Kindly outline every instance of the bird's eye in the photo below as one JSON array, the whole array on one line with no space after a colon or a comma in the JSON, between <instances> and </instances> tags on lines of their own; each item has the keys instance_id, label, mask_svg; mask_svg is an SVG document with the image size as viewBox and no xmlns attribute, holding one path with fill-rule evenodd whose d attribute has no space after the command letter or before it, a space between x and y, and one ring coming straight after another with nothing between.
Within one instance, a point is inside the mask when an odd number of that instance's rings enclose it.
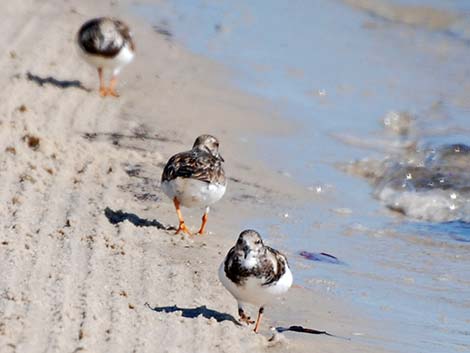
<instances>
[{"instance_id":1,"label":"bird's eye","mask_svg":"<svg viewBox=\"0 0 470 353\"><path fill-rule=\"evenodd\" d=\"M257 245L261 244L261 241L260 240L256 240L255 243Z\"/></svg>"}]
</instances>

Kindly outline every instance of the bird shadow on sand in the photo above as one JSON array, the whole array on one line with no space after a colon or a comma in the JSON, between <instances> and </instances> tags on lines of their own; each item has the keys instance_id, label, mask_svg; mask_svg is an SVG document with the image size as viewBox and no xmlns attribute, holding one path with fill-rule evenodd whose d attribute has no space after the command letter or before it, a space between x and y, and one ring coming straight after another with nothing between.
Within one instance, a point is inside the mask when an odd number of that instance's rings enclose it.
<instances>
[{"instance_id":1,"label":"bird shadow on sand","mask_svg":"<svg viewBox=\"0 0 470 353\"><path fill-rule=\"evenodd\" d=\"M92 90L86 87L78 80L59 80L51 76L45 77L41 77L32 73L28 71L26 74L26 79L35 83L42 87L46 84L50 84L51 85L62 89L73 88L77 88L83 90L87 92L91 92Z\"/></svg>"},{"instance_id":2,"label":"bird shadow on sand","mask_svg":"<svg viewBox=\"0 0 470 353\"><path fill-rule=\"evenodd\" d=\"M202 316L207 319L214 319L218 322L226 321L230 321L239 326L241 325L232 315L207 308L205 305L193 308L182 308L175 305L171 306L152 307L147 303L144 305L151 310L160 313L168 313L181 312L181 315L186 318L196 318Z\"/></svg>"},{"instance_id":3,"label":"bird shadow on sand","mask_svg":"<svg viewBox=\"0 0 470 353\"><path fill-rule=\"evenodd\" d=\"M142 218L135 214L126 212L119 210L115 211L108 207L104 210L105 215L110 223L115 225L116 224L126 221L126 220L138 227L155 227L159 229L167 230L171 231L177 229L173 226L164 224L156 220L150 220Z\"/></svg>"}]
</instances>

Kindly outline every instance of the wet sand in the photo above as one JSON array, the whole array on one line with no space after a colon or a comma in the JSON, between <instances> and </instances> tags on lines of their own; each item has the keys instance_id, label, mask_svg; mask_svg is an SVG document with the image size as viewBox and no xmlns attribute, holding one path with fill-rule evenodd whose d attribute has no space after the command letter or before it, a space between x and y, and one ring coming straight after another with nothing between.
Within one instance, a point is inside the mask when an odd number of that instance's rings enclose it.
<instances>
[{"instance_id":1,"label":"wet sand","mask_svg":"<svg viewBox=\"0 0 470 353\"><path fill-rule=\"evenodd\" d=\"M248 218L273 213L271 205L309 200L303 188L255 158L255 142L245 138L247 126L251 134L282 135L290 128L262 102L231 88L227 81L228 74L223 68L196 56L168 40L141 20L130 16L127 2L98 3L94 1L29 1L6 4L0 16L0 29L3 36L0 76L4 88L0 93L0 173L2 180L0 188L0 272L0 352L220 352L262 351L285 352L378 352L383 350L354 339L353 335L373 326L347 305L296 286L277 305L267 308L261 334L256 335L236 322L236 302L217 280L217 268ZM176 222L174 208L158 187L163 164L173 154L190 147L195 137L206 132L219 136L229 178L228 193L211 211L207 236L190 238L174 235L170 225ZM108 13L125 19L131 24L137 44L137 59L121 73L118 85L121 99L99 98L97 74L75 54L74 37L78 26L88 18ZM271 326L288 326L296 324L323 330L352 339L286 333L269 342ZM202 210L183 210L187 223L194 230L199 224Z\"/></svg>"}]
</instances>

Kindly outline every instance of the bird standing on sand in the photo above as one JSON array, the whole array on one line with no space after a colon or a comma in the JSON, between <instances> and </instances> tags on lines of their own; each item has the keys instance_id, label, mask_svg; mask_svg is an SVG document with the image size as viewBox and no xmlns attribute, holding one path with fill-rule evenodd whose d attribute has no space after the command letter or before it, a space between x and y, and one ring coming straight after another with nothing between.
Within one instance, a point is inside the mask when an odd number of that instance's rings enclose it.
<instances>
[{"instance_id":1,"label":"bird standing on sand","mask_svg":"<svg viewBox=\"0 0 470 353\"><path fill-rule=\"evenodd\" d=\"M245 314L243 305L247 303L259 306L258 316L255 324L254 332L258 332L265 305L270 303L279 296L287 292L293 282L293 277L286 258L282 253L264 244L259 233L254 230L245 230L240 234L235 246L231 248L219 269L219 279L225 287L236 299L238 303L238 310L240 317L240 321L249 324L255 323Z\"/></svg>"},{"instance_id":2,"label":"bird standing on sand","mask_svg":"<svg viewBox=\"0 0 470 353\"><path fill-rule=\"evenodd\" d=\"M208 218L209 206L221 199L225 192L226 188L226 179L224 170L222 166L224 160L218 151L219 143L217 139L210 135L200 135L195 141L193 147L190 151L179 153L170 158L165 167L162 174L161 183L162 190L169 198L173 200L179 220L179 225L176 234L182 231L190 235L191 233L185 224L180 208L180 206L191 207L198 206L202 206L206 207L205 212L202 218L202 223L198 233L203 235Z\"/></svg>"},{"instance_id":3,"label":"bird standing on sand","mask_svg":"<svg viewBox=\"0 0 470 353\"><path fill-rule=\"evenodd\" d=\"M77 42L82 56L88 63L97 68L100 82L100 87L99 92L102 97L109 95L116 97L119 96L115 89L117 81L117 77L123 67L132 61L135 51L135 45L128 26L120 20L105 17L90 20L84 23L78 32L77 37ZM106 68L112 71L112 77L108 88L104 83L103 72Z\"/></svg>"}]
</instances>

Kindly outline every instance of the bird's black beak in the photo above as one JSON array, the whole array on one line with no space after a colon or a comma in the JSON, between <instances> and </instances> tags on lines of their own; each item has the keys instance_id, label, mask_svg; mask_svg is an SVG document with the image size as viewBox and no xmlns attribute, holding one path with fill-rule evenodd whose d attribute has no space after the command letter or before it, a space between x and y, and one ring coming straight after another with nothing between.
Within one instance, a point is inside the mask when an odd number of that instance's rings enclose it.
<instances>
[{"instance_id":1,"label":"bird's black beak","mask_svg":"<svg viewBox=\"0 0 470 353\"><path fill-rule=\"evenodd\" d=\"M222 160L220 161L225 162L224 158L222 157L220 153L218 153L218 156L219 160Z\"/></svg>"}]
</instances>

